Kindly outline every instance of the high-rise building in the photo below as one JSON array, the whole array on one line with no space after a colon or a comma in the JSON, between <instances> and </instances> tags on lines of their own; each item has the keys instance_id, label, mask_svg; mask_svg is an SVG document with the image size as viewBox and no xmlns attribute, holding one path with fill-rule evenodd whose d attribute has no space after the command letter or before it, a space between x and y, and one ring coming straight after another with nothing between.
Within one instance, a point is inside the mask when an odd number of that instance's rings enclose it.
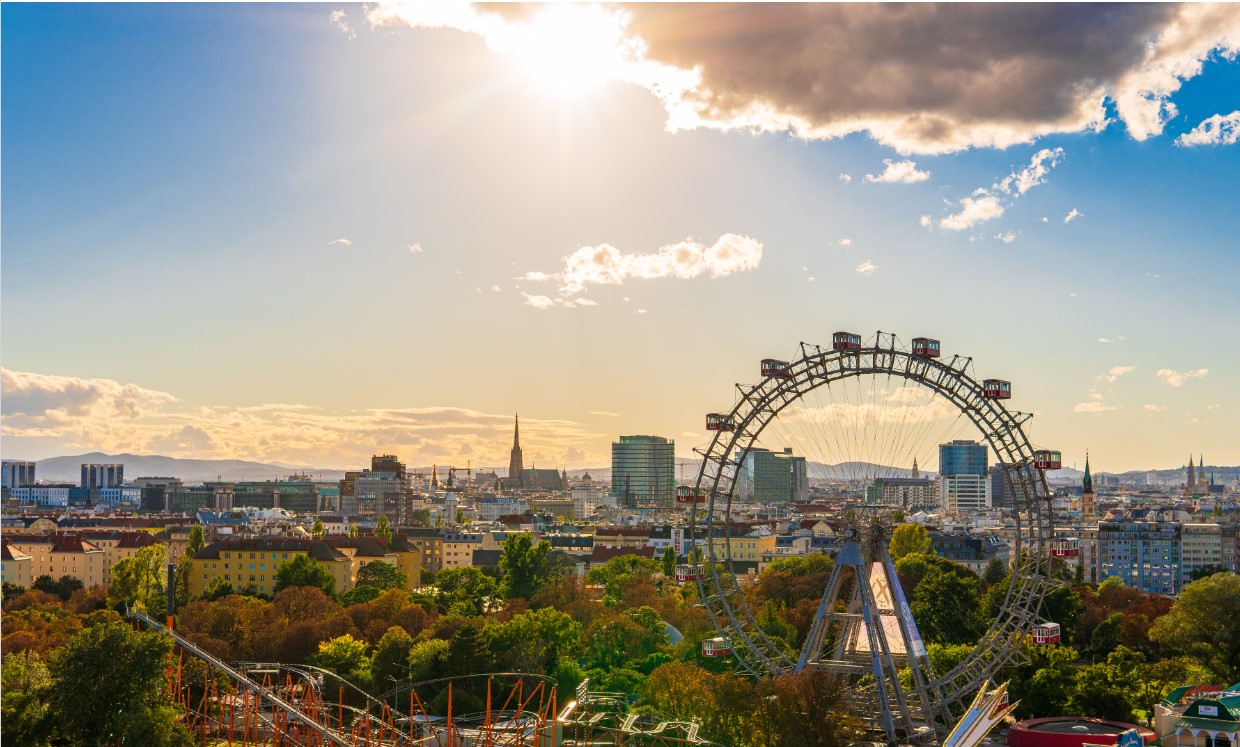
<instances>
[{"instance_id":1,"label":"high-rise building","mask_svg":"<svg viewBox=\"0 0 1240 747\"><path fill-rule=\"evenodd\" d=\"M103 488L120 487L124 481L124 464L81 464L81 487L88 490L94 490Z\"/></svg>"},{"instance_id":2,"label":"high-rise building","mask_svg":"<svg viewBox=\"0 0 1240 747\"><path fill-rule=\"evenodd\" d=\"M986 445L970 440L956 440L939 446L939 501L944 510L953 513L969 512L992 507L991 477L988 473L988 451Z\"/></svg>"},{"instance_id":3,"label":"high-rise building","mask_svg":"<svg viewBox=\"0 0 1240 747\"><path fill-rule=\"evenodd\" d=\"M1009 489L1008 480L1005 467L1001 464L990 467L988 471L991 489L991 506L996 507L1010 507L1014 500L1013 491Z\"/></svg>"},{"instance_id":4,"label":"high-rise building","mask_svg":"<svg viewBox=\"0 0 1240 747\"><path fill-rule=\"evenodd\" d=\"M663 508L672 507L676 484L675 475L674 441L656 436L636 435L632 436L622 436L612 444L611 481L611 494L618 505L629 508L648 505Z\"/></svg>"},{"instance_id":5,"label":"high-rise building","mask_svg":"<svg viewBox=\"0 0 1240 747\"><path fill-rule=\"evenodd\" d=\"M2 467L2 485L3 489L17 488L35 484L36 463L32 461L10 460L3 460Z\"/></svg>"},{"instance_id":6,"label":"high-rise building","mask_svg":"<svg viewBox=\"0 0 1240 747\"><path fill-rule=\"evenodd\" d=\"M939 446L939 475L951 476L973 475L981 477L987 475L988 461L988 450L986 445L973 440L956 440Z\"/></svg>"},{"instance_id":7,"label":"high-rise building","mask_svg":"<svg viewBox=\"0 0 1240 747\"><path fill-rule=\"evenodd\" d=\"M1127 586L1145 591L1169 596L1178 593L1181 587L1181 524L1170 521L1145 522L1141 521L1103 521L1098 526L1098 538L1100 574L1103 580L1116 575Z\"/></svg>"},{"instance_id":8,"label":"high-rise building","mask_svg":"<svg viewBox=\"0 0 1240 747\"><path fill-rule=\"evenodd\" d=\"M737 481L737 495L740 500L764 503L804 503L808 489L806 462L804 457L794 456L791 448L786 448L781 452L774 452L765 448L755 447L746 451L739 467Z\"/></svg>"}]
</instances>

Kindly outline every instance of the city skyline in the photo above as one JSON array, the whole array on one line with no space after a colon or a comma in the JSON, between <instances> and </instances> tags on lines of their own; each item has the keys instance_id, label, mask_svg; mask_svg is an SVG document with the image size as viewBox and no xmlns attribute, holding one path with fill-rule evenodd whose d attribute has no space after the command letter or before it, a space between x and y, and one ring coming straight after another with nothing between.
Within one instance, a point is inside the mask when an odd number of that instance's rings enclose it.
<instances>
[{"instance_id":1,"label":"city skyline","mask_svg":"<svg viewBox=\"0 0 1240 747\"><path fill-rule=\"evenodd\" d=\"M344 5L3 7L3 437L5 458L40 458L95 450L346 467L389 452L410 463L507 464L517 410L525 465L574 469L608 464L610 444L623 433L672 438L679 458L708 441L703 415L731 408L735 382L756 382L760 358L794 359L800 341L829 346L832 331L938 337L946 355L972 356L977 373L1013 381L1012 408L1032 412L1031 440L1103 472L1173 468L1190 451L1215 464L1240 464L1235 372L1240 361L1237 172L1240 167L1240 9L1230 6L788 6L762 9L761 34L748 6L476 8Z\"/></svg>"}]
</instances>

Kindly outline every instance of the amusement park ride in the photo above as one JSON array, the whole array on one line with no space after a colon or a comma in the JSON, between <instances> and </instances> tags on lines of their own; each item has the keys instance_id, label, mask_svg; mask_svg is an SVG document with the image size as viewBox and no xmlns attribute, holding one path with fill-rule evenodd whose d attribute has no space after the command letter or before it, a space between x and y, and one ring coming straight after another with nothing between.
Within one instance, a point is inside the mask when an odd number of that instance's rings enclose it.
<instances>
[{"instance_id":1,"label":"amusement park ride","mask_svg":"<svg viewBox=\"0 0 1240 747\"><path fill-rule=\"evenodd\" d=\"M919 336L905 346L895 335L878 332L871 343L851 332L836 332L830 349L802 343L798 360L762 359L760 380L754 385L737 385L737 402L729 412L711 412L704 420L712 441L699 452L704 459L697 483L677 490L677 502L690 509L690 532L695 539L730 536L735 487L743 457L758 447L761 434L784 410L815 390L865 378L900 379L933 393L971 423L1003 468L1016 522L1015 561L1003 608L971 654L949 672L934 672L887 550L891 534L875 509L862 512L865 518L844 532L838 546L833 571L800 655L791 655L763 630L743 594L733 567L732 542L706 541L703 562L677 568L677 580L695 582L719 635L701 642L703 657L734 657L741 672L766 677L816 668L833 672L847 682L854 711L875 737L889 745L912 744L966 747L979 743L989 729L1010 712L1005 685L992 689L989 684L1002 668L1022 658L1021 643L1051 644L1059 641L1059 625L1039 617L1043 597L1052 584L1050 559L1079 554L1079 540L1055 538L1051 502L1044 471L1061 468L1060 452L1033 448L1024 431L1030 415L1010 410L1003 404L1013 396L1009 380L973 378L972 359L956 356L944 361L939 341Z\"/></svg>"}]
</instances>

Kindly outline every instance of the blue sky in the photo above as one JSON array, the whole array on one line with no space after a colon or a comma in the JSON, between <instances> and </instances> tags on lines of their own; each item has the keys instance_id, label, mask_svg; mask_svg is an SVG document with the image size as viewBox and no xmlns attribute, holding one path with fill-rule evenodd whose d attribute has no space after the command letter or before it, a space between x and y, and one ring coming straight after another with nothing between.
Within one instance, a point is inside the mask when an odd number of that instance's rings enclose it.
<instances>
[{"instance_id":1,"label":"blue sky","mask_svg":"<svg viewBox=\"0 0 1240 747\"><path fill-rule=\"evenodd\" d=\"M605 466L609 442L624 432L672 436L682 456L704 441L701 413L731 406L733 382L757 379L757 359L793 356L798 341L826 342L835 329L940 337L947 351L973 356L979 374L1012 379L1019 409L1036 411L1032 437L1080 462L1087 447L1101 469L1170 468L1195 451L1214 464L1240 464L1237 401L1240 147L1223 120L1217 144L1176 144L1208 118L1240 112L1240 14L1223 6L1145 10L1073 8L1098 26L1088 44L1072 42L1080 21L1049 5L1022 8L1046 21L1046 51L1004 43L1029 21L972 9L948 21L890 17L870 6L826 8L812 18L764 16L787 61L745 34L745 8L710 22L626 8L625 38L643 37L646 60L700 71L697 88L660 99L640 73L606 71L565 89L564 71L593 69L573 57L536 57L506 34L529 19L469 15L427 20L416 7L299 5L4 5L3 10L3 278L4 456L39 457L97 449L353 467L372 452L394 451L414 464L460 460L505 465L512 411L521 411L526 450L541 466ZM930 38L966 30L985 38L964 66L908 45L888 78L869 78L885 62L876 38L911 25ZM592 263L573 276L564 263L582 247L605 247L628 268L620 284L606 282ZM538 51L593 33L576 16L537 26ZM1003 213L957 231L943 226L967 199L991 198ZM801 31L836 27L839 13L868 11L848 45ZM1022 96L997 108L986 71L1007 65ZM659 249L688 241L697 265L659 259ZM921 181L881 182L885 159ZM753 261L738 263L710 252L727 245ZM1189 42L1160 52L1169 28ZM1136 90L1161 114L1131 104Z\"/></svg>"}]
</instances>

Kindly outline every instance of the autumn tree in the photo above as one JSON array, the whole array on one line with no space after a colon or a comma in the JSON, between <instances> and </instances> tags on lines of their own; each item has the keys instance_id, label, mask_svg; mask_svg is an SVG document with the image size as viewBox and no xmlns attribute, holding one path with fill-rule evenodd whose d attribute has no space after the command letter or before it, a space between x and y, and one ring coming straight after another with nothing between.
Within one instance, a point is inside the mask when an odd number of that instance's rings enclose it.
<instances>
[{"instance_id":1,"label":"autumn tree","mask_svg":"<svg viewBox=\"0 0 1240 747\"><path fill-rule=\"evenodd\" d=\"M382 514L377 522L374 531L375 536L382 539L387 543L391 543L393 532L390 522L386 514Z\"/></svg>"},{"instance_id":2,"label":"autumn tree","mask_svg":"<svg viewBox=\"0 0 1240 747\"><path fill-rule=\"evenodd\" d=\"M108 604L114 606L121 604L131 605L137 603L146 608L150 614L159 617L165 613L167 603L165 593L167 580L165 567L166 545L154 544L140 550L132 556L119 561L111 570L112 582L109 589Z\"/></svg>"},{"instance_id":3,"label":"autumn tree","mask_svg":"<svg viewBox=\"0 0 1240 747\"><path fill-rule=\"evenodd\" d=\"M924 554L934 554L933 544L927 530L919 524L907 523L894 528L889 546L889 554L893 561L897 561L907 555L915 553Z\"/></svg>"},{"instance_id":4,"label":"autumn tree","mask_svg":"<svg viewBox=\"0 0 1240 747\"><path fill-rule=\"evenodd\" d=\"M35 746L46 744L56 722L48 704L51 694L52 680L45 662L33 651L5 654L0 665L0 697L2 701L0 712L5 738L15 744Z\"/></svg>"},{"instance_id":5,"label":"autumn tree","mask_svg":"<svg viewBox=\"0 0 1240 747\"><path fill-rule=\"evenodd\" d=\"M502 588L504 597L516 597L529 600L539 590L554 580L554 566L551 554L552 549L548 540L542 540L534 544L531 533L523 532L509 535L501 544L502 551L499 564L502 575Z\"/></svg>"}]
</instances>

